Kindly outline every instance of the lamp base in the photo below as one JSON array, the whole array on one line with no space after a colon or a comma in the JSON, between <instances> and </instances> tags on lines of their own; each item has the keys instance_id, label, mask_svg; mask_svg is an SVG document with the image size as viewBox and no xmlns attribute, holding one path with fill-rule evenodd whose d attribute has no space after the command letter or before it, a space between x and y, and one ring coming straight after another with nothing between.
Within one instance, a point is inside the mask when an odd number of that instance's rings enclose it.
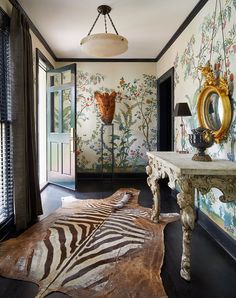
<instances>
[{"instance_id":1,"label":"lamp base","mask_svg":"<svg viewBox=\"0 0 236 298\"><path fill-rule=\"evenodd\" d=\"M177 150L177 153L184 154L188 154L190 152L186 150Z\"/></svg>"},{"instance_id":2,"label":"lamp base","mask_svg":"<svg viewBox=\"0 0 236 298\"><path fill-rule=\"evenodd\" d=\"M201 155L197 153L194 155L193 154L192 160L196 161L200 161L207 162L212 161L211 157L207 154Z\"/></svg>"}]
</instances>

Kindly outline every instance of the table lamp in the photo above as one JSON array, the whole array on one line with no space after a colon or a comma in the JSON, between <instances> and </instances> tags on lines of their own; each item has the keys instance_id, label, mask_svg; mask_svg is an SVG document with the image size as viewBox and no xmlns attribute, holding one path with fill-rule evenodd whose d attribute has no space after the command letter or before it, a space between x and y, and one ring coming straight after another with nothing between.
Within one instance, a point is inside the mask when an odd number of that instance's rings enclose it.
<instances>
[{"instance_id":1,"label":"table lamp","mask_svg":"<svg viewBox=\"0 0 236 298\"><path fill-rule=\"evenodd\" d=\"M182 150L177 151L180 153L188 153L187 149L186 151L185 148L185 126L183 121L183 117L190 116L192 116L187 102L179 102L181 103L177 103L174 110L174 116L177 117L181 117L181 125L180 123L181 131L181 144Z\"/></svg>"}]
</instances>

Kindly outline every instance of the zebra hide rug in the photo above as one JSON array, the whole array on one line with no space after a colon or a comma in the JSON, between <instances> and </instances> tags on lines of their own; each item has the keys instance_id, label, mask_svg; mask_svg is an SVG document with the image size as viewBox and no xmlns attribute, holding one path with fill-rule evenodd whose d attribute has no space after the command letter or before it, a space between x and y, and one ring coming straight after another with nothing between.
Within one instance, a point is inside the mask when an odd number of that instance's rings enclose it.
<instances>
[{"instance_id":1,"label":"zebra hide rug","mask_svg":"<svg viewBox=\"0 0 236 298\"><path fill-rule=\"evenodd\" d=\"M33 282L39 285L39 290L36 297L46 297L50 292L60 291L72 297L84 298L89 297L105 297L116 298L135 297L150 298L167 297L161 280L160 273L164 254L163 231L166 224L178 219L178 214L168 214L162 218L159 224L155 224L149 219L151 210L138 205L139 190L129 188L119 190L109 197L101 200L80 200L76 199L67 203L50 216L34 225L19 236L3 242L0 246L0 276Z\"/></svg>"}]
</instances>

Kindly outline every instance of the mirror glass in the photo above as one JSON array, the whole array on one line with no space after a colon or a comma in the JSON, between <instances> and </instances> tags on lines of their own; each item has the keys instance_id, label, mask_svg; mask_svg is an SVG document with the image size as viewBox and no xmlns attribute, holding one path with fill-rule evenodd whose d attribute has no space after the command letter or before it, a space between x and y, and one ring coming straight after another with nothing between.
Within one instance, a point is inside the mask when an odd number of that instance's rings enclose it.
<instances>
[{"instance_id":1,"label":"mirror glass","mask_svg":"<svg viewBox=\"0 0 236 298\"><path fill-rule=\"evenodd\" d=\"M221 97L216 93L214 92L210 92L212 93L209 93L205 101L204 110L205 117L206 123L211 130L215 131L220 129L222 125L223 117L223 106Z\"/></svg>"}]
</instances>

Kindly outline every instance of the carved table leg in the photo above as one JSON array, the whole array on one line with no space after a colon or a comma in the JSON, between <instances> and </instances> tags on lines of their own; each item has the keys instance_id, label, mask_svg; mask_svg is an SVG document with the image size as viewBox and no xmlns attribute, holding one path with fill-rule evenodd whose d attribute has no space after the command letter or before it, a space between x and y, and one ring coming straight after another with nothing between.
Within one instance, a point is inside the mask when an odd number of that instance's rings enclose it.
<instances>
[{"instance_id":1,"label":"carved table leg","mask_svg":"<svg viewBox=\"0 0 236 298\"><path fill-rule=\"evenodd\" d=\"M157 177L155 175L151 175L153 174L152 168L149 164L146 168L146 171L148 175L149 175L147 179L147 183L149 186L152 192L153 196L153 202L154 202L152 210L151 220L157 223L159 222L160 210L160 188Z\"/></svg>"},{"instance_id":2,"label":"carved table leg","mask_svg":"<svg viewBox=\"0 0 236 298\"><path fill-rule=\"evenodd\" d=\"M194 206L194 190L191 181L187 179L182 178L178 180L181 191L177 196L177 201L180 207L180 213L182 224L183 238L182 247L183 245L181 264L181 269L180 273L181 277L188 281L190 280L190 265L191 243L191 238L192 232L194 228L195 218L196 218Z\"/></svg>"},{"instance_id":3,"label":"carved table leg","mask_svg":"<svg viewBox=\"0 0 236 298\"><path fill-rule=\"evenodd\" d=\"M153 201L154 203L152 209L152 213L151 220L156 223L160 222L159 221L160 211L160 187L158 181L159 180L156 180L152 182L155 185L152 187L150 187L153 195Z\"/></svg>"}]
</instances>

